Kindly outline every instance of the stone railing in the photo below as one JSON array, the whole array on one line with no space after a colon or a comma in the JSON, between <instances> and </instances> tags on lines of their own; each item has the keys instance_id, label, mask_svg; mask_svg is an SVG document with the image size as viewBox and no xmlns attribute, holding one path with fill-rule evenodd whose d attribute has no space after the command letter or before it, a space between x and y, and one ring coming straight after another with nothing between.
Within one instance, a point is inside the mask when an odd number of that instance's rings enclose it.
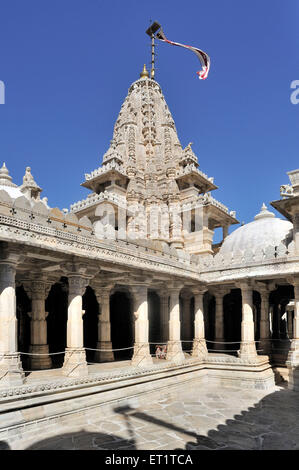
<instances>
[{"instance_id":1,"label":"stone railing","mask_svg":"<svg viewBox=\"0 0 299 470\"><path fill-rule=\"evenodd\" d=\"M236 211L229 211L229 209L222 203L217 200L213 197L212 197L210 193L206 193L198 196L197 201L198 202L203 205L210 204L211 204L218 208L224 212L228 214L232 217L236 218Z\"/></svg>"},{"instance_id":2,"label":"stone railing","mask_svg":"<svg viewBox=\"0 0 299 470\"><path fill-rule=\"evenodd\" d=\"M117 171L121 174L125 176L126 176L126 172L123 166L114 161L110 161L108 162L102 166L92 171L90 174L86 173L85 176L85 180L87 181L106 173L112 170L116 170Z\"/></svg>"},{"instance_id":3,"label":"stone railing","mask_svg":"<svg viewBox=\"0 0 299 470\"><path fill-rule=\"evenodd\" d=\"M210 271L230 269L238 267L243 267L248 265L263 264L278 261L276 262L289 261L295 254L293 242L287 247L282 244L275 246L268 246L264 249L260 248L254 251L250 250L238 251L222 255L219 251L215 256L210 255L200 259L200 271Z\"/></svg>"},{"instance_id":4,"label":"stone railing","mask_svg":"<svg viewBox=\"0 0 299 470\"><path fill-rule=\"evenodd\" d=\"M176 177L187 175L192 172L196 172L197 173L207 180L213 183L214 182L214 178L213 177L209 177L203 172L198 168L197 168L195 164L189 164L184 167L185 168L180 168L177 172Z\"/></svg>"},{"instance_id":5,"label":"stone railing","mask_svg":"<svg viewBox=\"0 0 299 470\"><path fill-rule=\"evenodd\" d=\"M75 203L71 204L70 208L70 212L75 212L89 207L101 202L106 201L116 205L120 207L125 208L126 206L126 201L125 197L106 191L105 191L98 194L93 194L89 196L85 199L78 201Z\"/></svg>"}]
</instances>

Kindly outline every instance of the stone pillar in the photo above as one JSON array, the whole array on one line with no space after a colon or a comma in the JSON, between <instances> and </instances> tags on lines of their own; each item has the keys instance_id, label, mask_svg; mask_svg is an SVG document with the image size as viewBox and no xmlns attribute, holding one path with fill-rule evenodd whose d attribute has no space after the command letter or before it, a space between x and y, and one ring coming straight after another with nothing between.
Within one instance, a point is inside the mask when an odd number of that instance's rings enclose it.
<instances>
[{"instance_id":1,"label":"stone pillar","mask_svg":"<svg viewBox=\"0 0 299 470\"><path fill-rule=\"evenodd\" d=\"M48 369L52 367L52 362L49 353L49 346L47 343L47 319L48 314L45 310L45 301L51 287L41 275L38 280L38 278L23 282L23 285L28 295L31 299L32 308L28 315L31 317L30 328L31 333L30 338L30 353L34 354L33 356L29 356L31 370Z\"/></svg>"},{"instance_id":2,"label":"stone pillar","mask_svg":"<svg viewBox=\"0 0 299 470\"><path fill-rule=\"evenodd\" d=\"M165 344L168 340L168 335L169 313L169 295L168 291L164 290L159 291L160 301L160 319L161 319L160 323L161 339L159 342L165 342Z\"/></svg>"},{"instance_id":3,"label":"stone pillar","mask_svg":"<svg viewBox=\"0 0 299 470\"><path fill-rule=\"evenodd\" d=\"M132 288L134 304L134 313L135 321L134 325L135 329L135 337L133 357L132 356L131 364L135 366L141 366L151 365L153 361L150 354L149 343L149 328L148 311L147 286L143 285L136 285Z\"/></svg>"},{"instance_id":4,"label":"stone pillar","mask_svg":"<svg viewBox=\"0 0 299 470\"><path fill-rule=\"evenodd\" d=\"M194 291L194 310L195 314L194 325L194 339L193 343L192 356L195 357L205 358L208 354L205 338L204 313L204 309L203 302L204 294L207 290L207 288L201 288L203 289L198 289Z\"/></svg>"},{"instance_id":5,"label":"stone pillar","mask_svg":"<svg viewBox=\"0 0 299 470\"><path fill-rule=\"evenodd\" d=\"M24 380L24 375L21 364L20 355L17 351L17 328L16 305L15 281L17 258L9 255L5 261L0 261L0 386L8 386L21 385Z\"/></svg>"},{"instance_id":6,"label":"stone pillar","mask_svg":"<svg viewBox=\"0 0 299 470\"><path fill-rule=\"evenodd\" d=\"M242 296L242 311L241 334L241 341L239 354L240 358L245 359L253 359L257 357L255 342L254 332L253 309L253 291L252 287L249 283L245 282L244 283L240 283L240 285Z\"/></svg>"},{"instance_id":7,"label":"stone pillar","mask_svg":"<svg viewBox=\"0 0 299 470\"><path fill-rule=\"evenodd\" d=\"M293 337L293 318L294 306L294 302L290 301L286 308L287 314L287 323L288 339L290 339L290 341Z\"/></svg>"},{"instance_id":8,"label":"stone pillar","mask_svg":"<svg viewBox=\"0 0 299 470\"><path fill-rule=\"evenodd\" d=\"M260 340L258 349L262 350L261 354L265 355L269 355L271 352L270 329L270 314L269 295L270 293L268 287L262 287L258 288L261 298L261 304L260 327Z\"/></svg>"},{"instance_id":9,"label":"stone pillar","mask_svg":"<svg viewBox=\"0 0 299 470\"><path fill-rule=\"evenodd\" d=\"M228 235L228 232L229 226L226 225L222 227L223 233L223 242Z\"/></svg>"},{"instance_id":10,"label":"stone pillar","mask_svg":"<svg viewBox=\"0 0 299 470\"><path fill-rule=\"evenodd\" d=\"M276 323L277 339L281 339L282 335L281 326L282 306L283 305L279 304L277 305L276 314Z\"/></svg>"},{"instance_id":11,"label":"stone pillar","mask_svg":"<svg viewBox=\"0 0 299 470\"><path fill-rule=\"evenodd\" d=\"M88 373L85 350L83 346L83 316L85 312L82 309L82 297L88 284L88 279L80 274L72 274L74 273L68 275L69 290L68 291L68 309L67 332L67 345L63 367L63 374L68 376L77 377L87 375Z\"/></svg>"},{"instance_id":12,"label":"stone pillar","mask_svg":"<svg viewBox=\"0 0 299 470\"><path fill-rule=\"evenodd\" d=\"M215 291L214 290L213 294L215 298L215 337L214 342L213 349L217 350L221 350L225 349L225 345L223 344L224 340L224 319L223 298L225 294L229 291L222 288L220 288Z\"/></svg>"},{"instance_id":13,"label":"stone pillar","mask_svg":"<svg viewBox=\"0 0 299 470\"><path fill-rule=\"evenodd\" d=\"M294 307L293 330L293 337L291 343L290 350L288 356L287 364L292 367L299 367L299 275L298 277L294 277L292 281L294 286Z\"/></svg>"},{"instance_id":14,"label":"stone pillar","mask_svg":"<svg viewBox=\"0 0 299 470\"><path fill-rule=\"evenodd\" d=\"M167 348L167 359L177 363L183 362L185 358L182 348L180 337L181 324L180 321L180 313L179 296L181 287L173 287L169 289L170 297L170 305L169 328L169 338Z\"/></svg>"},{"instance_id":15,"label":"stone pillar","mask_svg":"<svg viewBox=\"0 0 299 470\"><path fill-rule=\"evenodd\" d=\"M192 342L191 327L191 294L188 292L182 295L182 313L181 317L182 325L181 331L182 349L185 350L190 350ZM190 343L186 342L190 339Z\"/></svg>"},{"instance_id":16,"label":"stone pillar","mask_svg":"<svg viewBox=\"0 0 299 470\"><path fill-rule=\"evenodd\" d=\"M98 362L107 362L114 361L114 355L112 349L111 335L110 312L110 294L112 286L107 287L102 287L95 290L96 297L99 304L100 312L98 316L98 339L96 347L97 349L108 350L106 351L96 351L95 356L95 360Z\"/></svg>"}]
</instances>

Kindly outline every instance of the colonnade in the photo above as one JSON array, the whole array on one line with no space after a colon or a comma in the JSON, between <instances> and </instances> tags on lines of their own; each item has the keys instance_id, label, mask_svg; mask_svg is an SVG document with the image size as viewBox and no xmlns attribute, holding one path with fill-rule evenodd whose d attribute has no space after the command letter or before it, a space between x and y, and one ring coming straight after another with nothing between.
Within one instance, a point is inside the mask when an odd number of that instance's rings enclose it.
<instances>
[{"instance_id":1,"label":"colonnade","mask_svg":"<svg viewBox=\"0 0 299 470\"><path fill-rule=\"evenodd\" d=\"M82 297L88 284L93 287L101 312L98 318L98 336L97 349L106 350L97 352L96 361L113 361L109 303L110 295L113 284L95 284L96 277L91 275L87 266L79 265L67 265L64 272L68 279L68 298L67 341L62 372L68 376L80 376L88 374L83 338L83 320ZM24 378L17 341L16 293L15 288L18 257L12 253L0 262L0 385L22 383ZM47 313L45 309L45 302L51 285L43 274L39 275L32 274L31 278L23 281L23 285L31 300L33 310L29 313L31 320L31 340L30 353L32 353L30 364L32 369L44 369L52 367L47 340ZM180 295L184 284L173 280L166 289L160 289L160 310L161 342L167 342L167 359L177 363L184 362L185 356L182 348L181 327L181 319L188 317L190 323L191 318L186 306L190 300L187 296L183 302L183 317L180 313ZM148 292L150 285L142 281L128 285L133 301L134 323L135 336L133 348L132 365L143 366L152 364L149 345ZM241 359L251 361L257 356L254 331L253 298L253 290L257 287L249 281L242 281L235 285L241 290L242 306L241 338L239 355ZM208 287L190 287L194 301L194 334L191 353L192 357L207 358L204 317L204 295ZM299 363L299 277L293 277L292 281L295 290L293 332L290 360L295 364ZM260 341L268 345L270 337L269 306L269 289L262 282L259 289L261 297ZM228 291L221 285L214 293L216 304L215 341L223 341L224 336L223 315L223 298Z\"/></svg>"}]
</instances>

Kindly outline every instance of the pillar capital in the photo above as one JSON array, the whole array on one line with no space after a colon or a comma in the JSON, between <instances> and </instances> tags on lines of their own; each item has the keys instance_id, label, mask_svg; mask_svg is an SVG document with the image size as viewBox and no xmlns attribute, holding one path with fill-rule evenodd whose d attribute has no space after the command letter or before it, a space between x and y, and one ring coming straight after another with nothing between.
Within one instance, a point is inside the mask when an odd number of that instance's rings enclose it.
<instances>
[{"instance_id":1,"label":"pillar capital","mask_svg":"<svg viewBox=\"0 0 299 470\"><path fill-rule=\"evenodd\" d=\"M216 287L211 289L209 289L212 295L214 296L216 300L219 299L223 299L223 297L229 293L230 293L231 289L232 288L230 288L223 286Z\"/></svg>"},{"instance_id":2,"label":"pillar capital","mask_svg":"<svg viewBox=\"0 0 299 470\"><path fill-rule=\"evenodd\" d=\"M192 291L193 295L203 295L208 291L208 287L204 286L199 287L193 288L192 287Z\"/></svg>"},{"instance_id":3,"label":"pillar capital","mask_svg":"<svg viewBox=\"0 0 299 470\"><path fill-rule=\"evenodd\" d=\"M287 282L288 282L295 287L299 287L299 276L297 275L293 275L295 276L291 276L287 278Z\"/></svg>"},{"instance_id":4,"label":"pillar capital","mask_svg":"<svg viewBox=\"0 0 299 470\"><path fill-rule=\"evenodd\" d=\"M135 298L144 297L146 294L147 296L148 285L143 283L138 284L136 283L137 284L132 284L129 286L132 293Z\"/></svg>"},{"instance_id":5,"label":"pillar capital","mask_svg":"<svg viewBox=\"0 0 299 470\"><path fill-rule=\"evenodd\" d=\"M241 290L242 292L249 291L253 291L254 287L254 282L250 279L245 279L235 283L236 288L242 289Z\"/></svg>"},{"instance_id":6,"label":"pillar capital","mask_svg":"<svg viewBox=\"0 0 299 470\"><path fill-rule=\"evenodd\" d=\"M272 282L268 282L256 281L252 283L252 287L254 291L255 290L260 293L261 297L263 295L269 295L271 291L275 290L276 286L276 283L271 281Z\"/></svg>"},{"instance_id":7,"label":"pillar capital","mask_svg":"<svg viewBox=\"0 0 299 470\"><path fill-rule=\"evenodd\" d=\"M69 296L74 295L78 295L83 296L84 293L89 283L89 279L85 277L76 274L74 275L72 274L68 276L69 292Z\"/></svg>"},{"instance_id":8,"label":"pillar capital","mask_svg":"<svg viewBox=\"0 0 299 470\"><path fill-rule=\"evenodd\" d=\"M66 277L69 277L73 275L78 275L83 276L89 279L91 279L99 273L100 269L100 268L96 266L92 266L87 263L79 261L68 261L66 262L61 264L60 267L62 271Z\"/></svg>"},{"instance_id":9,"label":"pillar capital","mask_svg":"<svg viewBox=\"0 0 299 470\"><path fill-rule=\"evenodd\" d=\"M4 290L2 289L6 287L11 287L15 288L16 265L6 262L1 262L0 265L0 290Z\"/></svg>"},{"instance_id":10,"label":"pillar capital","mask_svg":"<svg viewBox=\"0 0 299 470\"><path fill-rule=\"evenodd\" d=\"M89 284L91 288L92 288L97 299L99 305L110 300L111 291L113 288L115 284L113 283L100 283L102 284L97 283L97 284L92 281Z\"/></svg>"},{"instance_id":11,"label":"pillar capital","mask_svg":"<svg viewBox=\"0 0 299 470\"><path fill-rule=\"evenodd\" d=\"M169 290L166 288L160 288L162 289L158 289L158 291L157 291L160 298L160 300L167 299L168 299L169 295Z\"/></svg>"},{"instance_id":12,"label":"pillar capital","mask_svg":"<svg viewBox=\"0 0 299 470\"><path fill-rule=\"evenodd\" d=\"M182 296L183 300L189 300L193 297L193 293L189 291L187 292L182 292L181 294L181 298Z\"/></svg>"},{"instance_id":13,"label":"pillar capital","mask_svg":"<svg viewBox=\"0 0 299 470\"><path fill-rule=\"evenodd\" d=\"M44 300L46 299L52 286L52 282L48 281L45 276L41 275L39 277L37 276L29 278L24 279L20 279L19 282L24 288L29 298L33 299L37 299Z\"/></svg>"},{"instance_id":14,"label":"pillar capital","mask_svg":"<svg viewBox=\"0 0 299 470\"><path fill-rule=\"evenodd\" d=\"M173 293L178 292L178 294L180 293L184 286L184 284L180 282L176 281L171 281L173 282L170 282L167 288L170 293Z\"/></svg>"},{"instance_id":15,"label":"pillar capital","mask_svg":"<svg viewBox=\"0 0 299 470\"><path fill-rule=\"evenodd\" d=\"M14 265L16 266L24 261L26 256L24 253L24 249L22 248L18 248L8 247L8 244L5 244L1 243L0 262L0 264L9 264Z\"/></svg>"}]
</instances>

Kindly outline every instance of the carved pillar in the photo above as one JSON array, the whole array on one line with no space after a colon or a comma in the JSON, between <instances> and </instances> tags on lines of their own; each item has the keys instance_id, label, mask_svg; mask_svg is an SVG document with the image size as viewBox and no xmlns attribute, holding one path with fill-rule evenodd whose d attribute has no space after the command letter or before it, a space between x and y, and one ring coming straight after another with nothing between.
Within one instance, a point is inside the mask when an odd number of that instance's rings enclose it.
<instances>
[{"instance_id":1,"label":"carved pillar","mask_svg":"<svg viewBox=\"0 0 299 470\"><path fill-rule=\"evenodd\" d=\"M260 327L260 336L259 349L261 349L263 354L269 355L271 351L270 332L270 314L269 295L270 293L268 287L258 287L259 292L261 297L261 304Z\"/></svg>"},{"instance_id":2,"label":"carved pillar","mask_svg":"<svg viewBox=\"0 0 299 470\"><path fill-rule=\"evenodd\" d=\"M108 350L106 351L96 351L95 358L96 362L105 362L114 361L114 355L112 349L111 335L110 312L110 294L112 286L106 287L98 287L95 290L95 294L100 308L100 312L98 316L98 339L96 349Z\"/></svg>"},{"instance_id":3,"label":"carved pillar","mask_svg":"<svg viewBox=\"0 0 299 470\"><path fill-rule=\"evenodd\" d=\"M293 337L293 318L294 306L294 302L292 301L290 301L286 308L287 314L287 325L288 339L290 339L290 341Z\"/></svg>"},{"instance_id":4,"label":"carved pillar","mask_svg":"<svg viewBox=\"0 0 299 470\"><path fill-rule=\"evenodd\" d=\"M148 311L147 286L143 285L136 285L132 288L134 305L135 329L135 336L134 349L133 356L131 361L132 365L137 366L142 366L151 365L153 362L150 354L149 343L149 328Z\"/></svg>"},{"instance_id":5,"label":"carved pillar","mask_svg":"<svg viewBox=\"0 0 299 470\"><path fill-rule=\"evenodd\" d=\"M192 357L198 357L205 358L208 353L205 338L204 313L204 307L203 302L204 294L207 290L207 288L201 288L203 289L198 289L194 291L194 310L195 314L194 325L194 337L192 353Z\"/></svg>"},{"instance_id":6,"label":"carved pillar","mask_svg":"<svg viewBox=\"0 0 299 470\"><path fill-rule=\"evenodd\" d=\"M276 314L277 312L276 321L277 335L277 339L281 339L282 335L281 326L282 306L283 305L279 304L277 305Z\"/></svg>"},{"instance_id":7,"label":"carved pillar","mask_svg":"<svg viewBox=\"0 0 299 470\"><path fill-rule=\"evenodd\" d=\"M288 355L287 364L292 367L299 367L299 276L294 278L289 282L292 282L294 286L294 307L293 330L293 337L291 343L290 350Z\"/></svg>"},{"instance_id":8,"label":"carved pillar","mask_svg":"<svg viewBox=\"0 0 299 470\"><path fill-rule=\"evenodd\" d=\"M184 354L182 350L181 342L180 337L180 313L179 296L181 287L172 287L169 289L170 297L170 305L169 328L169 338L167 348L167 359L178 363L183 362L185 358Z\"/></svg>"},{"instance_id":9,"label":"carved pillar","mask_svg":"<svg viewBox=\"0 0 299 470\"><path fill-rule=\"evenodd\" d=\"M63 375L78 377L89 374L88 373L85 350L83 346L83 316L85 312L82 309L82 297L88 284L88 279L80 274L68 273L68 280L69 285L68 296L68 309L67 332L67 345L63 367Z\"/></svg>"},{"instance_id":10,"label":"carved pillar","mask_svg":"<svg viewBox=\"0 0 299 470\"><path fill-rule=\"evenodd\" d=\"M30 336L30 353L34 354L33 356L29 356L31 370L48 369L52 367L52 362L49 353L49 346L47 343L47 318L48 314L45 310L45 301L51 287L51 284L47 283L43 276L39 276L38 278L23 282L23 285L28 295L31 299L32 309L28 314L31 319L30 326L31 335Z\"/></svg>"},{"instance_id":11,"label":"carved pillar","mask_svg":"<svg viewBox=\"0 0 299 470\"><path fill-rule=\"evenodd\" d=\"M242 311L241 334L241 341L239 355L243 359L254 359L257 355L255 343L254 331L253 310L253 290L251 285L246 282L240 284L242 296Z\"/></svg>"},{"instance_id":12,"label":"carved pillar","mask_svg":"<svg viewBox=\"0 0 299 470\"><path fill-rule=\"evenodd\" d=\"M219 287L218 289L212 292L215 298L215 337L214 342L215 340L214 348L215 350L219 349L220 350L225 349L225 345L223 344L224 340L224 319L223 298L230 290Z\"/></svg>"},{"instance_id":13,"label":"carved pillar","mask_svg":"<svg viewBox=\"0 0 299 470\"><path fill-rule=\"evenodd\" d=\"M168 340L168 335L169 313L169 295L168 291L164 290L159 291L160 301L160 321L161 341L158 342L167 342Z\"/></svg>"},{"instance_id":14,"label":"carved pillar","mask_svg":"<svg viewBox=\"0 0 299 470\"><path fill-rule=\"evenodd\" d=\"M20 355L17 351L17 328L16 305L15 282L16 268L18 256L8 255L6 259L0 262L0 385L4 386L19 385L23 383L24 375L21 364Z\"/></svg>"},{"instance_id":15,"label":"carved pillar","mask_svg":"<svg viewBox=\"0 0 299 470\"><path fill-rule=\"evenodd\" d=\"M185 342L182 343L182 348L186 350L189 350L193 338L191 336L191 299L192 295L188 292L182 295L182 312L181 319L182 323L181 334L181 340ZM190 339L190 343L184 341L189 341Z\"/></svg>"}]
</instances>

